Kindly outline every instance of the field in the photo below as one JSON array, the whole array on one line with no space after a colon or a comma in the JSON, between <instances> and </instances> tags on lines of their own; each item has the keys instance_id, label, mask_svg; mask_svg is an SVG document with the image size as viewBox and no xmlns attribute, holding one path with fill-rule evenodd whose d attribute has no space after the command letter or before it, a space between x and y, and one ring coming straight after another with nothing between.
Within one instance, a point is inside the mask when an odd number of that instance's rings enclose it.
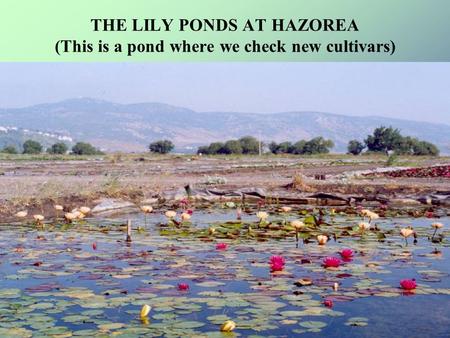
<instances>
[{"instance_id":1,"label":"field","mask_svg":"<svg viewBox=\"0 0 450 338\"><path fill-rule=\"evenodd\" d=\"M301 157L289 156L205 157L181 155L157 156L146 154L112 154L98 157L2 155L0 159L0 238L2 242L0 285L0 337L107 337L317 337L447 337L450 333L449 220L450 158L400 157L387 167L387 157L376 155L359 156L335 155Z\"/></svg>"}]
</instances>

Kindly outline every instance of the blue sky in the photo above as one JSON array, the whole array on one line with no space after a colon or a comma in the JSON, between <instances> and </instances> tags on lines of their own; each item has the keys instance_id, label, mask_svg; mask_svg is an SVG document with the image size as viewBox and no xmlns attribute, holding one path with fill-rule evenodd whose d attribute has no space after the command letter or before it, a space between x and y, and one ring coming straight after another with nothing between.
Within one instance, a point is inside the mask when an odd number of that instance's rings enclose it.
<instances>
[{"instance_id":1,"label":"blue sky","mask_svg":"<svg viewBox=\"0 0 450 338\"><path fill-rule=\"evenodd\" d=\"M320 111L351 115L378 115L450 124L450 63L0 63L0 107L18 107L76 97L91 97L123 103L146 102L161 102L203 111L277 112L286 111Z\"/></svg>"}]
</instances>

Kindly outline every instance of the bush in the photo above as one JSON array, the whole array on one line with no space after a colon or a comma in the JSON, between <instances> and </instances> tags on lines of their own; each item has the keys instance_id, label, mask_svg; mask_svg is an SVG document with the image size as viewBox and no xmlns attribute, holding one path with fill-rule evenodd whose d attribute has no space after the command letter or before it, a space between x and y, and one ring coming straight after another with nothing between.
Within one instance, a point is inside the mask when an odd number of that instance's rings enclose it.
<instances>
[{"instance_id":1,"label":"bush","mask_svg":"<svg viewBox=\"0 0 450 338\"><path fill-rule=\"evenodd\" d=\"M244 137L243 137L238 140L242 148L242 153L245 154L259 154L260 145L260 141L254 137L250 136L246 136Z\"/></svg>"},{"instance_id":2,"label":"bush","mask_svg":"<svg viewBox=\"0 0 450 338\"><path fill-rule=\"evenodd\" d=\"M435 156L439 155L439 149L432 143L408 136L405 137L401 135L399 130L389 127L387 128L382 126L375 129L372 135L368 135L365 141L369 152L385 152L387 155L389 151L393 151L398 155L430 155Z\"/></svg>"},{"instance_id":3,"label":"bush","mask_svg":"<svg viewBox=\"0 0 450 338\"><path fill-rule=\"evenodd\" d=\"M2 153L11 154L16 154L18 153L17 149L13 146L5 146L1 151Z\"/></svg>"},{"instance_id":4,"label":"bush","mask_svg":"<svg viewBox=\"0 0 450 338\"><path fill-rule=\"evenodd\" d=\"M65 154L68 150L68 148L66 144L62 142L61 142L53 144L49 149L48 147L47 152L50 154Z\"/></svg>"},{"instance_id":5,"label":"bush","mask_svg":"<svg viewBox=\"0 0 450 338\"><path fill-rule=\"evenodd\" d=\"M154 153L166 154L173 150L174 146L174 144L169 140L159 140L150 144L149 147L150 151Z\"/></svg>"},{"instance_id":6,"label":"bush","mask_svg":"<svg viewBox=\"0 0 450 338\"><path fill-rule=\"evenodd\" d=\"M42 146L39 142L31 140L28 140L24 142L23 147L23 154L38 154L42 152Z\"/></svg>"},{"instance_id":7,"label":"bush","mask_svg":"<svg viewBox=\"0 0 450 338\"><path fill-rule=\"evenodd\" d=\"M347 151L349 154L358 155L362 152L365 147L363 143L362 143L357 140L350 140L348 144Z\"/></svg>"},{"instance_id":8,"label":"bush","mask_svg":"<svg viewBox=\"0 0 450 338\"><path fill-rule=\"evenodd\" d=\"M77 142L72 148L72 153L76 155L96 155L103 154L102 152L93 146L89 143L83 142Z\"/></svg>"}]
</instances>

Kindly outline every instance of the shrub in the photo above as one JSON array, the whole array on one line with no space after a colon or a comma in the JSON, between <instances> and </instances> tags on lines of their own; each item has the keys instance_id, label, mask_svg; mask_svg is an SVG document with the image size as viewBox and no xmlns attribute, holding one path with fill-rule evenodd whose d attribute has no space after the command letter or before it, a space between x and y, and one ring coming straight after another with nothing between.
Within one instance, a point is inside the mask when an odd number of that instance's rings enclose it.
<instances>
[{"instance_id":1,"label":"shrub","mask_svg":"<svg viewBox=\"0 0 450 338\"><path fill-rule=\"evenodd\" d=\"M363 143L358 141L359 140L350 140L348 144L347 151L349 154L358 155L362 152L365 147Z\"/></svg>"},{"instance_id":2,"label":"shrub","mask_svg":"<svg viewBox=\"0 0 450 338\"><path fill-rule=\"evenodd\" d=\"M16 154L18 153L17 149L13 146L5 146L1 151L2 153L11 154Z\"/></svg>"},{"instance_id":3,"label":"shrub","mask_svg":"<svg viewBox=\"0 0 450 338\"><path fill-rule=\"evenodd\" d=\"M169 140L159 140L150 144L149 147L150 151L154 153L166 154L173 150L174 146L174 144Z\"/></svg>"},{"instance_id":4,"label":"shrub","mask_svg":"<svg viewBox=\"0 0 450 338\"><path fill-rule=\"evenodd\" d=\"M89 143L83 142L77 142L72 148L72 153L76 155L94 155L103 154L102 152L93 146Z\"/></svg>"},{"instance_id":5,"label":"shrub","mask_svg":"<svg viewBox=\"0 0 450 338\"><path fill-rule=\"evenodd\" d=\"M61 142L53 144L49 149L48 147L47 152L50 154L65 154L68 150L68 148L66 144L62 142Z\"/></svg>"},{"instance_id":6,"label":"shrub","mask_svg":"<svg viewBox=\"0 0 450 338\"><path fill-rule=\"evenodd\" d=\"M42 152L42 146L39 142L31 140L28 140L24 142L23 147L23 154L38 154Z\"/></svg>"}]
</instances>

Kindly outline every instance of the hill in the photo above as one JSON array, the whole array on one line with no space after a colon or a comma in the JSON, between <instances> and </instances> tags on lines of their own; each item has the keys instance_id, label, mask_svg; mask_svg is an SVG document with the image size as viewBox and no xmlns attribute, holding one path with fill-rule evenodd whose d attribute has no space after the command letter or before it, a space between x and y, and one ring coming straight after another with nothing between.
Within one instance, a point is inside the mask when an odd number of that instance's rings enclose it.
<instances>
[{"instance_id":1,"label":"hill","mask_svg":"<svg viewBox=\"0 0 450 338\"><path fill-rule=\"evenodd\" d=\"M0 109L0 124L45 131L69 136L76 140L88 141L106 150L140 151L145 149L149 142L157 139L166 138L170 139L176 144L178 149L192 149L200 145L214 141L240 137L246 135L254 135L266 141L277 141L305 139L320 135L333 139L336 145L335 151L345 151L348 140L365 138L376 127L383 125L399 128L403 134L417 137L434 143L445 153L450 152L450 126L446 125L373 116L367 117L350 116L319 112L284 112L267 114L230 112L198 112L185 108L159 103L147 103L121 104L89 98L77 98L54 103L41 104L23 108Z\"/></svg>"}]
</instances>

